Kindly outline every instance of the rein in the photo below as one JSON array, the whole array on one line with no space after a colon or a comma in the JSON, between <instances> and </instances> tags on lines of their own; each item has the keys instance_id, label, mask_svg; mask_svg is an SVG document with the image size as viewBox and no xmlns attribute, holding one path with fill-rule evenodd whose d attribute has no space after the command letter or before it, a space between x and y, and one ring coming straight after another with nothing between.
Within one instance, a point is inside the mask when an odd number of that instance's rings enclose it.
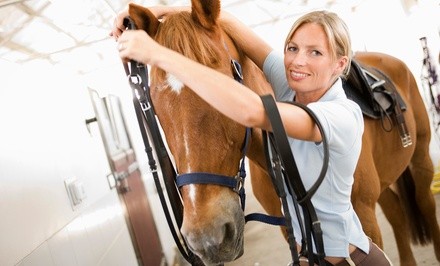
<instances>
[{"instance_id":1,"label":"rein","mask_svg":"<svg viewBox=\"0 0 440 266\"><path fill-rule=\"evenodd\" d=\"M304 187L293 156L275 101L271 95L263 95L261 98L272 127L272 132L263 131L264 144L266 155L268 169L278 196L281 198L287 224L288 241L293 261L293 265L300 265L299 257L304 256L308 257L309 265L313 265L317 263L321 266L326 265L325 256L324 245L320 223L313 205L311 201L311 198L319 187L323 180L327 171L329 158L329 153L327 140L325 134L319 121L312 111L305 106L292 102L288 102L305 110L315 121L321 133L324 150L324 157L321 171L317 180L307 192ZM293 201L296 214L300 226L302 237L302 241L301 250L298 255L289 209L287 202L286 188ZM301 206L303 211L304 221L301 220L301 215L298 207ZM313 244L315 244L317 259L313 253Z\"/></svg>"},{"instance_id":2,"label":"rein","mask_svg":"<svg viewBox=\"0 0 440 266\"><path fill-rule=\"evenodd\" d=\"M193 265L202 265L201 261L196 255L191 252L179 230L183 222L183 206L178 189L175 183L177 175L161 135L159 126L156 119L156 114L150 96L150 88L148 84L148 70L146 66L135 61L131 60L129 65L124 63L124 68L128 78L133 95L133 103L148 160L150 168L162 207L170 230L177 247L184 258ZM128 29L135 29L135 25L130 18L124 18L124 26ZM155 149L162 175L162 182L159 177L157 164L152 151ZM162 186L163 181L172 210L172 216Z\"/></svg>"}]
</instances>

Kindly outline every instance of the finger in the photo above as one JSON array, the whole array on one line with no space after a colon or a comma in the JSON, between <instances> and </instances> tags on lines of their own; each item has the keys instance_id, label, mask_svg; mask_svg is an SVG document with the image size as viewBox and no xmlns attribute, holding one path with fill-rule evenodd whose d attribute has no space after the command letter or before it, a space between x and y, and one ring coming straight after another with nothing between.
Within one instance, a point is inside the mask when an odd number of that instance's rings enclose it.
<instances>
[{"instance_id":1,"label":"finger","mask_svg":"<svg viewBox=\"0 0 440 266\"><path fill-rule=\"evenodd\" d=\"M125 50L125 45L123 43L119 43L118 46L118 50L121 51Z\"/></svg>"},{"instance_id":2,"label":"finger","mask_svg":"<svg viewBox=\"0 0 440 266\"><path fill-rule=\"evenodd\" d=\"M126 49L125 49L118 51L119 55L119 56L124 63L126 63L132 60L131 59L130 57L129 57Z\"/></svg>"},{"instance_id":3,"label":"finger","mask_svg":"<svg viewBox=\"0 0 440 266\"><path fill-rule=\"evenodd\" d=\"M113 26L111 32L110 31L109 36L113 37L117 40L119 38L123 31L125 31L125 27L123 25L123 19L121 19L118 17L117 16L114 20Z\"/></svg>"},{"instance_id":4,"label":"finger","mask_svg":"<svg viewBox=\"0 0 440 266\"><path fill-rule=\"evenodd\" d=\"M110 36L114 38L117 41L120 36L121 36L123 32L122 30L118 28L114 28L110 34Z\"/></svg>"},{"instance_id":5,"label":"finger","mask_svg":"<svg viewBox=\"0 0 440 266\"><path fill-rule=\"evenodd\" d=\"M126 30L126 27L124 25L124 18L126 17L118 17L115 21L115 25L113 26L122 32Z\"/></svg>"},{"instance_id":6,"label":"finger","mask_svg":"<svg viewBox=\"0 0 440 266\"><path fill-rule=\"evenodd\" d=\"M119 16L117 17L116 17L113 24L113 28L116 29L121 30L122 32L123 24L123 17L122 20Z\"/></svg>"},{"instance_id":7,"label":"finger","mask_svg":"<svg viewBox=\"0 0 440 266\"><path fill-rule=\"evenodd\" d=\"M109 36L112 37L117 38L118 36L118 35L115 29L114 28L110 31Z\"/></svg>"}]
</instances>

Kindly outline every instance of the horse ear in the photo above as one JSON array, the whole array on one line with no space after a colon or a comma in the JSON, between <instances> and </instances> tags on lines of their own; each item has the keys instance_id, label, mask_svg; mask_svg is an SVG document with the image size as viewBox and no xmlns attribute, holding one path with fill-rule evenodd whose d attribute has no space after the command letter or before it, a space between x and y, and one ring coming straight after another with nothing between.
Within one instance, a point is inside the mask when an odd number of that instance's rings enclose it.
<instances>
[{"instance_id":1,"label":"horse ear","mask_svg":"<svg viewBox=\"0 0 440 266\"><path fill-rule=\"evenodd\" d=\"M129 7L129 15L136 27L136 29L141 29L145 31L151 36L155 35L157 31L160 22L159 21L155 16L149 9L139 5L130 2Z\"/></svg>"},{"instance_id":2,"label":"horse ear","mask_svg":"<svg viewBox=\"0 0 440 266\"><path fill-rule=\"evenodd\" d=\"M218 18L220 14L221 5L219 0L192 0L192 10L191 14L193 19L200 24L205 28L209 30L213 28L216 24Z\"/></svg>"}]
</instances>

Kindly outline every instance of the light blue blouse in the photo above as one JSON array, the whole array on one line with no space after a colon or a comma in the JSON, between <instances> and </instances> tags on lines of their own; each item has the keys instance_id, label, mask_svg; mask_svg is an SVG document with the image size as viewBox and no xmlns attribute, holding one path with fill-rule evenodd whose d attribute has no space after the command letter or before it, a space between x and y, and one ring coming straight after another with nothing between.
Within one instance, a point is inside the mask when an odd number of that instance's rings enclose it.
<instances>
[{"instance_id":1,"label":"light blue blouse","mask_svg":"<svg viewBox=\"0 0 440 266\"><path fill-rule=\"evenodd\" d=\"M316 115L323 128L329 144L329 163L327 172L323 182L312 199L323 233L324 245L326 256L349 257L349 244L353 244L365 252L369 253L369 241L354 210L350 200L354 179L353 175L359 158L362 144L362 136L364 128L364 123L361 109L356 103L348 99L342 87L342 82L339 78L332 87L322 96L320 100L307 105ZM306 189L310 188L316 181L321 170L323 159L323 145L312 142L297 140L289 137L289 141L300 174ZM292 101L295 93L288 85L282 56L273 51L269 54L264 63L263 70L275 93L277 101ZM293 225L296 241L300 244L302 238L298 222L295 217L292 200L289 196L289 211L293 218Z\"/></svg>"}]
</instances>

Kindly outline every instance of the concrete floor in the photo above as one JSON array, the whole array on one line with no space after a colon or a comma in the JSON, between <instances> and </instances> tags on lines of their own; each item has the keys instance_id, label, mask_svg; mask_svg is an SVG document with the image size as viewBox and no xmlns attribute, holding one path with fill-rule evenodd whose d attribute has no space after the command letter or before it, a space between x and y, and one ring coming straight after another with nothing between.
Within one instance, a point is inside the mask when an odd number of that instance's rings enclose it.
<instances>
[{"instance_id":1,"label":"concrete floor","mask_svg":"<svg viewBox=\"0 0 440 266\"><path fill-rule=\"evenodd\" d=\"M278 227L264 224L259 222L249 222L245 228L244 252L243 256L233 262L224 264L227 266L287 266L291 259L287 243L282 236ZM395 266L399 266L399 259L393 233L391 227L378 206L377 211L378 218L382 231L384 242L384 250L392 262ZM413 246L413 251L416 257L418 266L439 266L440 264L436 259L434 254L433 245L431 244L427 246ZM263 212L261 207L252 194L249 180L246 181L246 214L256 212ZM440 221L440 192L434 195L436 202L436 210L437 220ZM173 266L191 266L180 256L173 264Z\"/></svg>"},{"instance_id":2,"label":"concrete floor","mask_svg":"<svg viewBox=\"0 0 440 266\"><path fill-rule=\"evenodd\" d=\"M272 226L257 222L249 222L245 228L245 248L244 255L234 262L225 264L225 266L283 266L288 264L291 260L289 252L289 248L278 227ZM399 265L399 259L396 247L393 233L391 227L378 206L377 213L383 236L384 242L384 250L394 265ZM433 244L424 247L416 246L412 247L415 255L419 266L438 266L440 263L436 260L433 249ZM263 212L260 206L252 195L250 185L246 185L247 193L246 213L259 212ZM437 218L440 222L440 194L435 194L436 204L436 210Z\"/></svg>"}]
</instances>

